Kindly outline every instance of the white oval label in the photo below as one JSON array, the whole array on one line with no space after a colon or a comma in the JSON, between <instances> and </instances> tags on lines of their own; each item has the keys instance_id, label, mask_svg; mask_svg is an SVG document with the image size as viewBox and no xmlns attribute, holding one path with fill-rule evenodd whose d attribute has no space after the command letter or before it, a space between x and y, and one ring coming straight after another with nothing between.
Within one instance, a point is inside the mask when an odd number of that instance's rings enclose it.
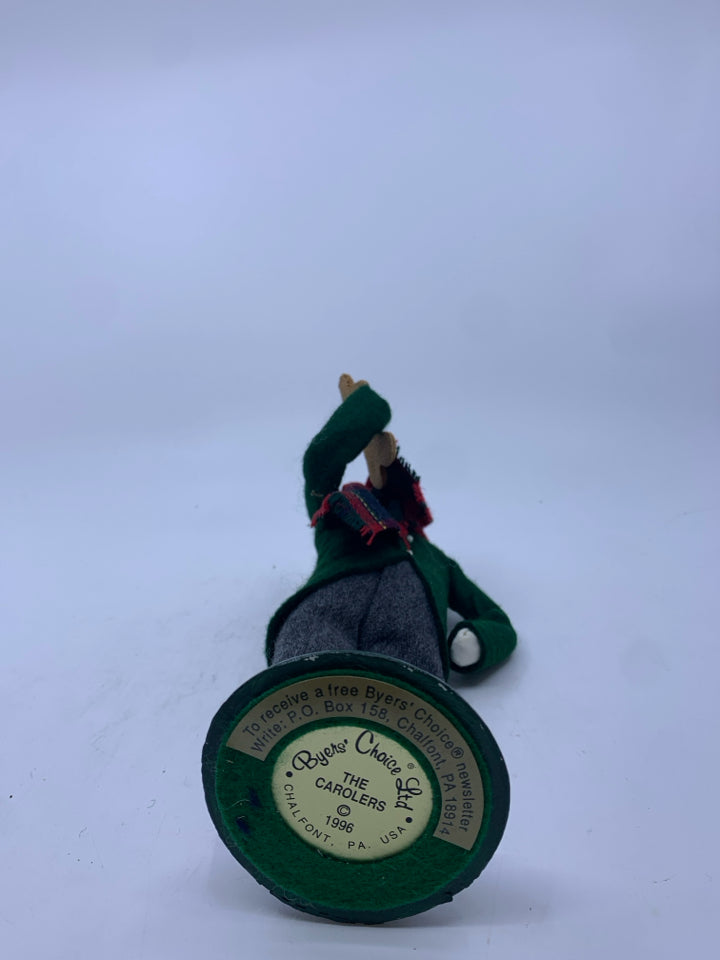
<instances>
[{"instance_id":1,"label":"white oval label","mask_svg":"<svg viewBox=\"0 0 720 960\"><path fill-rule=\"evenodd\" d=\"M292 830L310 845L341 859L373 860L399 853L417 840L426 828L433 809L433 787L417 758L403 745L380 730L351 725L334 725L312 730L294 739L279 755L274 765L272 787L277 808Z\"/></svg>"}]
</instances>

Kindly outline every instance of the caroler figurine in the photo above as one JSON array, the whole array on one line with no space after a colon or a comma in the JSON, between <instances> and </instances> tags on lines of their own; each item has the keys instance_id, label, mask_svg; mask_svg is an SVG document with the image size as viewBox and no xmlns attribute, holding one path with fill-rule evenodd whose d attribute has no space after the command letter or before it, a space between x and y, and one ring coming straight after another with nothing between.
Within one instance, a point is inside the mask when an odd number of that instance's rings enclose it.
<instances>
[{"instance_id":1,"label":"caroler figurine","mask_svg":"<svg viewBox=\"0 0 720 960\"><path fill-rule=\"evenodd\" d=\"M444 682L450 668L465 673L484 671L509 657L517 636L504 612L465 575L458 564L430 542L424 532L432 519L416 475L399 455L395 437L384 430L390 419L390 406L364 382L340 377L341 405L309 445L304 458L305 501L315 533L317 564L309 580L271 619L265 643L269 668L240 687L219 710L211 724L203 754L203 775L207 804L218 832L234 856L277 897L299 909L340 921L376 923L413 914L449 900L479 874L498 846L507 818L510 794L506 769L499 747L477 713ZM369 470L368 482L341 485L346 466L364 450ZM447 637L448 609L462 618Z\"/></svg>"}]
</instances>

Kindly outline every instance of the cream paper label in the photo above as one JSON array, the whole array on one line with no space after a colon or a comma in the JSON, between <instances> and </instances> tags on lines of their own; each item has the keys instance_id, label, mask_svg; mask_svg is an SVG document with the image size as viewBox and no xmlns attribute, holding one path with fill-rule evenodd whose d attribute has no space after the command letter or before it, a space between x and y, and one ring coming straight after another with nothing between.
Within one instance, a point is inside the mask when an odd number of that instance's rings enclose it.
<instances>
[{"instance_id":1,"label":"cream paper label","mask_svg":"<svg viewBox=\"0 0 720 960\"><path fill-rule=\"evenodd\" d=\"M292 740L280 753L272 775L275 800L286 821L309 842L342 858L371 859L402 850L421 834L432 814L432 794L439 798L433 837L470 851L482 824L484 797L481 773L469 744L453 722L418 691L411 691L386 681L351 675L335 675L302 680L267 695L245 714L230 735L226 746L262 761L292 733ZM411 788L423 790L410 812L394 806L399 797L396 780L419 779ZM431 784L417 760L418 754L424 757L435 781ZM297 730L325 719L329 721L298 737ZM376 758L383 753L394 761L389 768ZM310 757L310 765L303 766L297 755ZM337 809L350 807L350 812L343 815ZM342 790L351 790L353 795L343 796ZM329 846L338 840L346 846ZM392 735L383 737L383 727ZM356 847L347 846L354 839Z\"/></svg>"},{"instance_id":2,"label":"cream paper label","mask_svg":"<svg viewBox=\"0 0 720 960\"><path fill-rule=\"evenodd\" d=\"M416 841L424 831L433 809L432 783L413 754L397 741L376 731L355 726L333 725L311 730L297 738L282 751L275 764L272 781L275 803L289 826L311 845L344 859L372 860L398 853Z\"/></svg>"}]
</instances>

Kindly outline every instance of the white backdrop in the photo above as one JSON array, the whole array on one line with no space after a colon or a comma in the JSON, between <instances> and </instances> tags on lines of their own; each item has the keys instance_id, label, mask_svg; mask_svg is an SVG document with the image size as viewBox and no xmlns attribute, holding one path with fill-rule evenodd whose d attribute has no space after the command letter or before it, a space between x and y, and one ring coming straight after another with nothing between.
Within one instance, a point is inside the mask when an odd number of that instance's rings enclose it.
<instances>
[{"instance_id":1,"label":"white backdrop","mask_svg":"<svg viewBox=\"0 0 720 960\"><path fill-rule=\"evenodd\" d=\"M720 14L713 2L316 2L4 1L0 6L0 176L2 627L0 798L0 947L7 958L160 960L193 957L421 957L574 958L710 956L718 905L718 403ZM450 905L378 928L343 926L303 916L276 902L221 846L203 804L199 761L208 722L227 694L261 667L267 618L313 566L312 540L302 508L299 467L305 444L336 405L338 374L367 378L391 403L402 450L421 473L436 521L429 533L512 615L521 636L514 660L483 683L458 685L495 733L507 759L514 794L506 837L484 875Z\"/></svg>"}]
</instances>

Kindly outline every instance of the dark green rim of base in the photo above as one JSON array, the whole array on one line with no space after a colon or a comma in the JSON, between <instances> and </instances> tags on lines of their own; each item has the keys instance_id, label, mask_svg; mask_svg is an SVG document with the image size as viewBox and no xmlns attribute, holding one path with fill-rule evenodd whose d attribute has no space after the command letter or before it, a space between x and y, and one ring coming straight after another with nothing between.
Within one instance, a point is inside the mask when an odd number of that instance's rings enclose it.
<instances>
[{"instance_id":1,"label":"dark green rim of base","mask_svg":"<svg viewBox=\"0 0 720 960\"><path fill-rule=\"evenodd\" d=\"M337 921L372 924L410 916L447 901L477 878L495 852L505 828L509 806L509 781L503 757L490 731L471 707L440 679L394 658L351 652L322 654L290 660L261 672L235 691L219 709L210 726L202 756L203 783L208 810L219 835L234 857L277 898L300 910ZM373 861L350 861L324 855L290 830L275 806L270 786L273 751L276 755L288 738L281 739L263 763L226 746L230 734L253 707L269 695L302 680L317 680L348 675L363 681L387 682L416 695L460 730L471 749L481 775L484 798L482 824L471 850L462 850L432 836L436 819L411 847L395 855ZM340 715L314 722L320 727L352 722ZM361 721L370 729L383 729L371 720Z\"/></svg>"}]
</instances>

